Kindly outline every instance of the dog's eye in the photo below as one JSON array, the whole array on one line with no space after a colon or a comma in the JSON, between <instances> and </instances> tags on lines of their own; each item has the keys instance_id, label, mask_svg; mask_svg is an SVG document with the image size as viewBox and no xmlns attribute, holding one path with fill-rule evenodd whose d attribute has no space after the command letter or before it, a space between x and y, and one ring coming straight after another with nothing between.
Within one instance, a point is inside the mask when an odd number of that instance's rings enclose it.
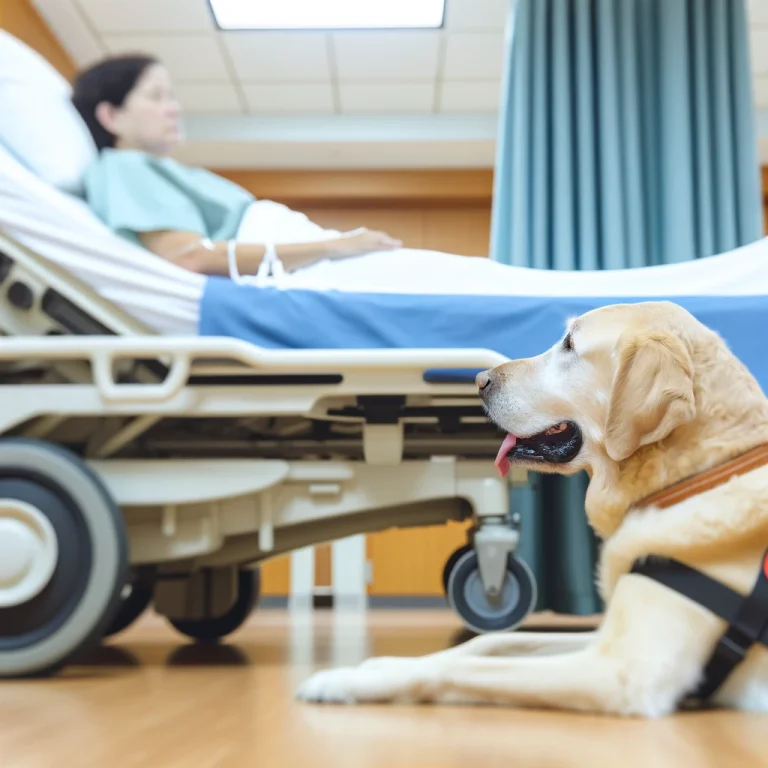
<instances>
[{"instance_id":1,"label":"dog's eye","mask_svg":"<svg viewBox=\"0 0 768 768\"><path fill-rule=\"evenodd\" d=\"M568 333L563 340L562 347L564 351L573 351L573 346L572 337L570 333Z\"/></svg>"}]
</instances>

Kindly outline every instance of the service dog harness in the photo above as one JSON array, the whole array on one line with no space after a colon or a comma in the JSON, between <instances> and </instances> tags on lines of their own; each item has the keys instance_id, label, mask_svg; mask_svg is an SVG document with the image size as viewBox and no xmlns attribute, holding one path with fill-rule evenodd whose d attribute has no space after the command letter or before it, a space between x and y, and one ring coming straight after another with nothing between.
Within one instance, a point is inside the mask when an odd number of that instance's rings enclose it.
<instances>
[{"instance_id":1,"label":"service dog harness","mask_svg":"<svg viewBox=\"0 0 768 768\"><path fill-rule=\"evenodd\" d=\"M700 604L727 622L728 627L719 640L705 668L703 682L691 697L704 701L713 695L743 659L751 646L757 643L768 647L768 549L766 549L753 589L746 597L703 573L671 558L651 556L636 561L630 572L649 577ZM666 508L725 483L732 478L768 464L768 445L762 445L718 467L684 480L648 497L634 506Z\"/></svg>"}]
</instances>

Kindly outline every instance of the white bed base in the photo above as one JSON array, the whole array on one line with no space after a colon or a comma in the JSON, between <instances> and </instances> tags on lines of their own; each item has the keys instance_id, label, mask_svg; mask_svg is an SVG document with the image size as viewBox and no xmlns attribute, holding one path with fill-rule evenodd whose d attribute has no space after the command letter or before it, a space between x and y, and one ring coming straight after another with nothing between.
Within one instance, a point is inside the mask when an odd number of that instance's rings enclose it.
<instances>
[{"instance_id":1,"label":"white bed base","mask_svg":"<svg viewBox=\"0 0 768 768\"><path fill-rule=\"evenodd\" d=\"M509 512L507 482L499 479L490 460L461 460L449 454L418 461L404 460L406 417L393 424L360 424L363 461L207 458L201 459L122 459L113 457L162 419L169 417L287 417L354 422L354 417L330 417L329 412L354 405L359 396L404 396L406 404L423 408L473 406L477 397L467 384L427 384L422 373L429 368L490 367L505 359L489 351L396 350L344 352L262 350L238 340L213 338L19 337L0 341L0 364L27 360L51 369L58 361L91 366L92 380L69 384L5 384L0 413L0 433L39 439L55 439L69 419L105 420L89 434L85 457L125 513L133 565L184 561L195 567L251 562L325 539L319 532L305 541L298 530L320 520L353 532L376 529L376 522L344 524L343 519L407 505L411 508L441 499L466 501L478 519L505 517ZM298 373L340 374L342 382L323 386L187 386L189 376L284 375ZM117 384L114 375L116 361L132 364L143 359L167 361L168 377L161 383ZM447 503L444 520L457 516ZM435 522L436 512L428 512L425 523ZM414 524L420 524L419 512L413 509Z\"/></svg>"}]
</instances>

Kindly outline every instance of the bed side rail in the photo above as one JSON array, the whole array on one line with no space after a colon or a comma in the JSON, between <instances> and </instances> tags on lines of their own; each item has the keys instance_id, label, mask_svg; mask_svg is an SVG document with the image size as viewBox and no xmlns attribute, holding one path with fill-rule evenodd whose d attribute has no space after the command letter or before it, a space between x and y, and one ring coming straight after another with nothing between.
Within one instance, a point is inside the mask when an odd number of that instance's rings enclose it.
<instances>
[{"instance_id":1,"label":"bed side rail","mask_svg":"<svg viewBox=\"0 0 768 768\"><path fill-rule=\"evenodd\" d=\"M85 361L91 364L94 382L103 400L114 402L164 402L178 394L188 382L199 363L205 371L218 361L231 367L234 363L243 371L273 375L310 374L334 374L344 379L376 378L384 392L391 388L391 380L396 380L401 387L423 386L428 371L438 369L485 369L506 362L507 358L490 350L478 349L322 350L274 350L257 347L242 340L226 337L131 337L91 336L86 344L76 337L16 337L0 340L0 361L22 360L28 358L51 361ZM114 377L118 362L148 359L159 360L167 369L167 376L160 383L118 383Z\"/></svg>"}]
</instances>

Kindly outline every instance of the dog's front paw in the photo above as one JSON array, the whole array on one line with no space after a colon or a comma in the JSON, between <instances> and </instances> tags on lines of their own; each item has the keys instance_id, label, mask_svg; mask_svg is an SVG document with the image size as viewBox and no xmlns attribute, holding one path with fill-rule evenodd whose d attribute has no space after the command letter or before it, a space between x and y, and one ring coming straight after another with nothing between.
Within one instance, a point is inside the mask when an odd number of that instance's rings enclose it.
<instances>
[{"instance_id":1,"label":"dog's front paw","mask_svg":"<svg viewBox=\"0 0 768 768\"><path fill-rule=\"evenodd\" d=\"M354 685L354 677L357 672L356 668L340 668L321 671L316 673L306 680L299 688L296 695L299 700L310 702L348 704L353 704L358 699L353 695Z\"/></svg>"},{"instance_id":2,"label":"dog's front paw","mask_svg":"<svg viewBox=\"0 0 768 768\"><path fill-rule=\"evenodd\" d=\"M358 667L333 669L319 672L307 679L298 689L297 696L301 701L348 704L370 702L379 703L410 699L418 683L417 670L410 664L388 664L382 660L377 663L368 662Z\"/></svg>"}]
</instances>

